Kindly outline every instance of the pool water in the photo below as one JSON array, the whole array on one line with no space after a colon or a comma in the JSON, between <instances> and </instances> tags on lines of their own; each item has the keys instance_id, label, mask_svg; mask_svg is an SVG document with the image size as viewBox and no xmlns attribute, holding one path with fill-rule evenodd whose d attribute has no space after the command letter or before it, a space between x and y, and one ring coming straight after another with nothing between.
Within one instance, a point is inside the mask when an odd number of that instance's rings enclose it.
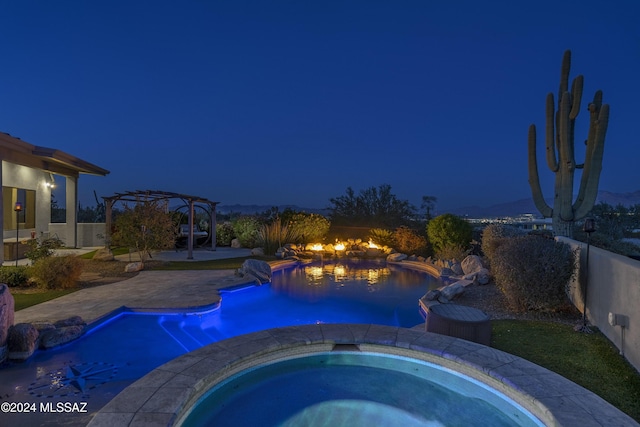
<instances>
[{"instance_id":1,"label":"pool water","mask_svg":"<svg viewBox=\"0 0 640 427\"><path fill-rule=\"evenodd\" d=\"M425 273L389 266L383 261L372 260L353 263L316 263L275 271L271 283L260 286L248 286L221 291L222 301L218 307L204 312L175 314L124 313L95 328L80 339L54 350L40 351L26 362L7 366L1 370L0 395L12 401L37 401L44 399L85 400L91 396L91 412L102 406L120 391L158 366L187 352L217 341L243 334L276 327L318 323L370 323L394 326L411 327L424 321L419 312L418 299L428 290L440 285L439 281Z\"/></svg>"},{"instance_id":2,"label":"pool water","mask_svg":"<svg viewBox=\"0 0 640 427\"><path fill-rule=\"evenodd\" d=\"M416 426L541 426L540 422L519 405L504 395L469 377L430 363L400 356L354 352L330 352L295 357L252 368L234 375L215 386L200 399L181 425L188 427L212 426L225 427L259 426L306 427L332 426L367 427L376 425L409 427Z\"/></svg>"}]
</instances>

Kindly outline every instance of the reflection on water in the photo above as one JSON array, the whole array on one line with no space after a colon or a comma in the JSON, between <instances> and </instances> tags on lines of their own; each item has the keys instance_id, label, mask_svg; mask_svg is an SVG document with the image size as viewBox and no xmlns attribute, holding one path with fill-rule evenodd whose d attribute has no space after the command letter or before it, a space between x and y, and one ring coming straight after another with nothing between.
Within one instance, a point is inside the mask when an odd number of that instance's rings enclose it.
<instances>
[{"instance_id":1,"label":"reflection on water","mask_svg":"<svg viewBox=\"0 0 640 427\"><path fill-rule=\"evenodd\" d=\"M318 301L328 297L351 298L362 301L365 294L379 294L379 297L408 298L413 299L414 295L420 297L429 290L438 286L441 282L426 273L403 268L392 264L388 265L385 260L369 259L343 259L332 261L317 261L312 263L274 272L271 285L273 292L277 294L285 294L290 297L311 302Z\"/></svg>"},{"instance_id":2,"label":"reflection on water","mask_svg":"<svg viewBox=\"0 0 640 427\"><path fill-rule=\"evenodd\" d=\"M384 266L364 268L360 266L356 267L341 263L335 264L313 265L305 266L303 271L310 286L321 285L325 283L325 277L329 280L337 284L344 286L346 282L366 282L369 286L374 285L391 274L390 268Z\"/></svg>"}]
</instances>

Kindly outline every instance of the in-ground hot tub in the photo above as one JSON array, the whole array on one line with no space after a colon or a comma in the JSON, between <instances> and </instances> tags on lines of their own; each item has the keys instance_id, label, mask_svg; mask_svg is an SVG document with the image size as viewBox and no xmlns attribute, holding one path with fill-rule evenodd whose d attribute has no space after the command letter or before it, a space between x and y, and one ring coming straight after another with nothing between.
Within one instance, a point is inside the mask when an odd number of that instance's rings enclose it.
<instances>
[{"instance_id":1,"label":"in-ground hot tub","mask_svg":"<svg viewBox=\"0 0 640 427\"><path fill-rule=\"evenodd\" d=\"M345 356L361 352L383 358L382 366L393 365L393 375L404 375L416 369L445 379L444 383L463 381L490 393L478 395L468 391L467 385L452 388L468 394L482 405L489 404L501 410L509 421L517 421L524 414L523 422L550 426L603 425L638 426L634 420L591 392L550 371L517 357L473 342L418 330L376 325L342 324L319 324L272 329L236 337L212 344L179 357L156 369L121 392L94 417L90 425L121 425L125 424L177 425L188 420L191 413L208 412L205 401L210 391L219 389L252 371L257 372L265 366L284 367L283 372L288 372L287 361L304 360L318 356L334 363ZM373 415L386 419L402 419L413 425L425 425L424 417L406 411L401 404L351 398L328 401L333 410L343 413L346 420ZM267 388L255 398L258 408L245 406L246 417L255 421L256 412L263 413L275 403L276 396L269 391L270 372L266 372ZM293 423L298 419L305 425L314 415L326 413L321 402L290 411L286 418ZM427 407L435 403L434 399L417 397L417 401ZM346 389L353 375L339 376ZM297 400L296 396L286 397L277 403ZM459 410L463 409L457 402L448 402ZM368 361L376 370L381 363ZM397 364L396 360L407 361L407 365ZM415 399L410 390L406 399ZM481 418L477 425L487 425ZM332 355L338 355L338 359L331 359Z\"/></svg>"},{"instance_id":2,"label":"in-ground hot tub","mask_svg":"<svg viewBox=\"0 0 640 427\"><path fill-rule=\"evenodd\" d=\"M507 396L474 379L438 365L413 358L382 353L353 351L351 347L336 346L332 352L322 352L288 357L244 370L215 385L177 423L186 427L216 426L221 427L278 426L286 427L339 426L359 427L382 426L392 427L433 426L518 426L539 427L544 424Z\"/></svg>"}]
</instances>

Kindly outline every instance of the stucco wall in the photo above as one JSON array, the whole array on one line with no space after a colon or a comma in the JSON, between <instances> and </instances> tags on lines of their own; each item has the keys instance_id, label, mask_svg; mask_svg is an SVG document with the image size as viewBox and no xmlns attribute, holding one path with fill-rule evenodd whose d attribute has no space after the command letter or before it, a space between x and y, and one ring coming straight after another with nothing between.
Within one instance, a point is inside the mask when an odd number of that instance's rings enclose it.
<instances>
[{"instance_id":1,"label":"stucco wall","mask_svg":"<svg viewBox=\"0 0 640 427\"><path fill-rule=\"evenodd\" d=\"M49 174L43 171L36 169L18 165L3 161L2 164L2 185L6 187L13 187L36 191L36 217L35 230L38 235L42 232L47 232L51 215L50 211L51 197L51 193L49 188L45 184L49 179ZM3 238L15 238L15 230L10 230L3 233ZM20 231L20 237L29 237L33 228Z\"/></svg>"},{"instance_id":2,"label":"stucco wall","mask_svg":"<svg viewBox=\"0 0 640 427\"><path fill-rule=\"evenodd\" d=\"M105 223L78 223L78 228L77 247L80 248L104 246L104 239L96 235L104 235L105 231ZM68 228L66 223L49 223L50 237L56 236L64 242L66 246L73 247L74 240L73 235L67 232Z\"/></svg>"},{"instance_id":3,"label":"stucco wall","mask_svg":"<svg viewBox=\"0 0 640 427\"><path fill-rule=\"evenodd\" d=\"M104 246L105 223L78 223L78 247L82 248L85 247L93 247ZM103 236L98 238L98 235Z\"/></svg>"},{"instance_id":4,"label":"stucco wall","mask_svg":"<svg viewBox=\"0 0 640 427\"><path fill-rule=\"evenodd\" d=\"M640 261L616 254L591 246L589 250L589 261L587 303L587 317L592 325L597 327L610 339L633 366L640 372ZM581 272L570 285L570 295L577 307L582 311L584 304L581 290L586 278L586 243L564 238L557 238L576 248L580 248L580 267ZM624 330L619 326L610 326L609 321L609 313L621 315L625 325Z\"/></svg>"}]
</instances>

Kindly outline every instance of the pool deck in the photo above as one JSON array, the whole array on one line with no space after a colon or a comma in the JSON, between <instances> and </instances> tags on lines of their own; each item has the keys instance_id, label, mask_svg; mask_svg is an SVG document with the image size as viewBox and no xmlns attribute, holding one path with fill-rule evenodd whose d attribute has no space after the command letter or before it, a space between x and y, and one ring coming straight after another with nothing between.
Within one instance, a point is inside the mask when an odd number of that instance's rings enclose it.
<instances>
[{"instance_id":1,"label":"pool deck","mask_svg":"<svg viewBox=\"0 0 640 427\"><path fill-rule=\"evenodd\" d=\"M185 309L212 305L219 301L218 289L246 282L246 280L234 275L234 270L194 270L172 271L142 271L137 276L120 282L83 289L62 297L15 312L15 323L29 323L39 321L55 321L79 315L86 323L91 323L104 317L115 311L125 308L135 310ZM200 261L248 256L251 250L244 249L219 248L215 251L194 251L193 261ZM154 260L173 261L187 261L185 252L167 251L154 255ZM117 257L126 262L129 258L129 254Z\"/></svg>"}]
</instances>

